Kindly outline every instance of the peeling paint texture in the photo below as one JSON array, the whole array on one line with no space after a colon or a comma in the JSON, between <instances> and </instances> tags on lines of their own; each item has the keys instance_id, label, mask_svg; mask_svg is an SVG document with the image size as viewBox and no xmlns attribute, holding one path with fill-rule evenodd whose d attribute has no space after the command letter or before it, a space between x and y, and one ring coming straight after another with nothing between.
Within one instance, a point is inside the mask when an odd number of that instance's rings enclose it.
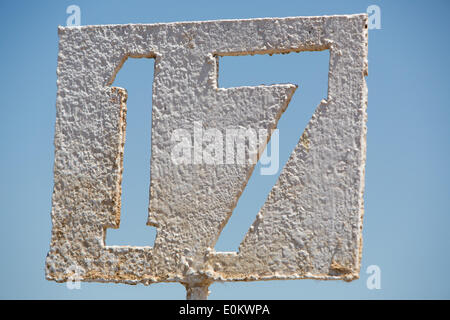
<instances>
[{"instance_id":1,"label":"peeling paint texture","mask_svg":"<svg viewBox=\"0 0 450 320\"><path fill-rule=\"evenodd\" d=\"M68 281L74 266L83 269L82 280L127 283L181 282L193 297L206 297L208 285L215 281L245 281L279 279L340 279L349 281L358 278L361 258L364 175L366 149L367 61L367 14L339 16L274 18L138 25L59 27L58 84L56 108L54 183L51 214L53 226L50 249L46 261L46 278L60 282ZM237 253L215 252L213 248L245 187L254 165L226 164L221 165L193 164L176 165L171 160L171 134L176 129L192 130L194 121L201 121L204 128L275 128L296 89L293 84L230 88L219 88L217 82L219 56L283 53L320 50L330 51L328 97L319 104L266 201L242 242ZM119 228L122 168L126 121L126 90L111 87L115 75L128 57L155 58L153 89L151 179L148 225L158 228L154 247L105 246L107 228Z\"/></svg>"}]
</instances>

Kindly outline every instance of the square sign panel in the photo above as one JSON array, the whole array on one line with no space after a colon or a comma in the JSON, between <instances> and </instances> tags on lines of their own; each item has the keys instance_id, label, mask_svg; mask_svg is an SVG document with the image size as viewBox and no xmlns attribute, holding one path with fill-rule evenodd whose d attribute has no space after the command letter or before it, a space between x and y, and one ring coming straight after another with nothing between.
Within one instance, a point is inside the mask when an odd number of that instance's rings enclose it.
<instances>
[{"instance_id":1,"label":"square sign panel","mask_svg":"<svg viewBox=\"0 0 450 320\"><path fill-rule=\"evenodd\" d=\"M189 299L207 298L209 284L215 281L245 281L291 279L340 279L349 281L358 278L361 258L364 174L366 152L367 60L367 14L336 16L275 18L155 24L59 27L58 83L55 141L54 189L52 207L52 239L46 262L46 278L60 282L72 280L75 274L83 281L130 283L180 282L186 287ZM262 208L254 213L255 219L236 253L214 252L215 244L245 187L257 161L262 159L264 149L297 87L293 84L264 85L251 87L217 88L218 58L224 56L285 53L323 50L330 51L328 97L319 104ZM129 57L155 58L152 110L151 178L148 225L158 228L154 247L105 246L107 228L118 228L120 219L122 169L126 127L126 90L111 86L118 71Z\"/></svg>"}]
</instances>

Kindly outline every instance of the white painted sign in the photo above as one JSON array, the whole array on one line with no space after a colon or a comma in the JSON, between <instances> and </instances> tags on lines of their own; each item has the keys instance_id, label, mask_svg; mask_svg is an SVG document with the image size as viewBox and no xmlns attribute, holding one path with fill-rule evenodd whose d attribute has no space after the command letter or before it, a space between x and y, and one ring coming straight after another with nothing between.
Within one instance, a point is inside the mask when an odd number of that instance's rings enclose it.
<instances>
[{"instance_id":1,"label":"white painted sign","mask_svg":"<svg viewBox=\"0 0 450 320\"><path fill-rule=\"evenodd\" d=\"M207 298L209 284L215 281L244 281L278 279L341 279L349 281L358 278L361 258L364 175L366 136L367 15L359 14L343 16L274 18L138 25L73 26L59 28L58 81L51 247L46 260L46 278L60 282L73 281L73 270L83 270L76 275L82 281L134 283L179 282L186 286L189 298ZM245 187L257 160L261 158L265 146L296 89L295 84L229 88L219 88L217 84L218 56L270 54L322 50L330 51L328 96L317 108L268 197L236 253L214 252L215 244ZM122 167L126 125L126 90L109 86L128 57L155 58L152 111L151 185L148 224L158 229L154 247L108 246L104 242L108 228L118 228L120 219Z\"/></svg>"}]
</instances>

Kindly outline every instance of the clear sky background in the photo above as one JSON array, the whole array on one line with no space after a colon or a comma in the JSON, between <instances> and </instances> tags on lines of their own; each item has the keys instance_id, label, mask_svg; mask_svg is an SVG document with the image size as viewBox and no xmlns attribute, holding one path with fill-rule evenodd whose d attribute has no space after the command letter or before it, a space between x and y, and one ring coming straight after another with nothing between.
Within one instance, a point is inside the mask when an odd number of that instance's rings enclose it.
<instances>
[{"instance_id":1,"label":"clear sky background","mask_svg":"<svg viewBox=\"0 0 450 320\"><path fill-rule=\"evenodd\" d=\"M1 94L0 165L0 298L7 299L107 299L111 298L156 299L185 299L185 288L179 284L162 283L149 286L95 283L82 283L80 290L69 290L66 285L45 281L44 266L51 235L51 198L53 186L54 135L58 39L57 26L66 24L66 8L73 3L81 7L81 25L170 22L243 18L302 16L364 13L369 5L376 4L381 8L381 29L369 30L368 123L363 256L360 279L352 282L302 280L235 283L217 283L212 285L210 299L384 299L450 298L450 212L449 208L450 180L449 37L450 1L230 1L2 1L0 5L0 90ZM146 225L148 200L151 118L151 90L153 74L153 59L129 59L119 73L114 84L128 89L128 119L121 228L107 231L107 244L152 245L156 232ZM284 55L220 58L219 86L226 87L290 82L300 85L286 112L280 120L280 170L289 157L315 108L327 93L328 51ZM233 215L216 245L218 251L236 250L279 175L263 176L254 173ZM369 265L378 265L381 271L381 290L369 290L366 285Z\"/></svg>"}]
</instances>

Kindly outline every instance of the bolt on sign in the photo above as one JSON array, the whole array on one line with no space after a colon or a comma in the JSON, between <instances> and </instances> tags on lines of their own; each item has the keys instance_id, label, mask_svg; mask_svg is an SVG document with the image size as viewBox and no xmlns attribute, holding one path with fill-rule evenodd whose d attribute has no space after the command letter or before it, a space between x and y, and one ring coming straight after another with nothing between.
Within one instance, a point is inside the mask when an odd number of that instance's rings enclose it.
<instances>
[{"instance_id":1,"label":"bolt on sign","mask_svg":"<svg viewBox=\"0 0 450 320\"><path fill-rule=\"evenodd\" d=\"M46 279L61 282L70 281L75 266L82 281L91 281L149 285L158 282L179 282L186 287L188 299L206 299L212 282L294 279L353 280L358 278L361 260L364 176L366 152L367 60L367 14L334 16L273 18L156 24L59 27L59 44L55 139L54 188L52 202L52 233L50 249L46 259ZM264 85L251 87L219 88L217 82L219 57L228 56L283 53L330 50L328 96L320 102L273 188L241 243L238 252L217 252L213 249L254 169L255 161L173 161L173 132L180 129L191 130L195 123L204 130L233 128L272 132L298 86L291 84ZM119 228L121 204L121 187L126 125L127 90L111 86L118 71L129 57L146 57L155 59L152 106L152 138L150 195L147 225L158 228L154 247L106 246L105 239L108 228ZM258 161L270 138L270 134L251 152ZM205 155L204 149L188 145L189 155L192 147L194 160ZM252 149L247 139L244 145Z\"/></svg>"}]
</instances>

